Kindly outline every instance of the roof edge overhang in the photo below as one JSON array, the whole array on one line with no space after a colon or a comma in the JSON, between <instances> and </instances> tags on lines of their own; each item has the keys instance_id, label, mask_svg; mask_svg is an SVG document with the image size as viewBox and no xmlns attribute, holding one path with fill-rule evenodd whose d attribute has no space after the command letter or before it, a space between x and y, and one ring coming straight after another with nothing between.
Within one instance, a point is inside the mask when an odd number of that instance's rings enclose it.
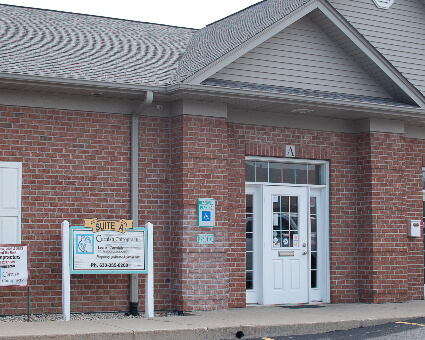
<instances>
[{"instance_id":1,"label":"roof edge overhang","mask_svg":"<svg viewBox=\"0 0 425 340\"><path fill-rule=\"evenodd\" d=\"M108 82L86 80L59 78L18 74L12 73L0 73L0 82L17 84L34 85L46 87L55 87L67 89L96 90L107 90L124 93L133 94L141 93L146 91L150 91L162 93L166 92L166 86L154 86L146 85L128 84Z\"/></svg>"},{"instance_id":2,"label":"roof edge overhang","mask_svg":"<svg viewBox=\"0 0 425 340\"><path fill-rule=\"evenodd\" d=\"M207 99L226 102L225 101L229 99L242 99L269 102L288 103L299 104L305 106L320 106L324 108L329 107L329 108L362 112L369 112L372 116L374 113L390 117L411 118L417 118L425 121L425 109L418 107L407 107L384 104L375 104L333 99L304 96L300 95L276 93L255 90L239 89L198 84L180 84L164 86L151 86L131 84L120 84L108 82L91 81L34 76L30 75L20 75L8 73L0 73L0 82L17 84L34 85L45 87L93 91L106 90L117 93L123 93L137 95L141 94L147 91L153 91L157 96L171 100L179 100L182 95L187 94L198 96L204 100Z\"/></svg>"},{"instance_id":3,"label":"roof edge overhang","mask_svg":"<svg viewBox=\"0 0 425 340\"><path fill-rule=\"evenodd\" d=\"M420 107L425 108L425 98L419 90L413 85L385 58L326 0L314 0L302 6L290 14L235 48L204 68L186 79L183 83L188 84L199 84L213 75L260 44L271 38L276 34L310 13L315 10L318 9L342 31L345 35L349 39L380 69L415 103Z\"/></svg>"},{"instance_id":4,"label":"roof edge overhang","mask_svg":"<svg viewBox=\"0 0 425 340\"><path fill-rule=\"evenodd\" d=\"M233 88L210 86L212 85L186 84L180 84L167 87L167 95L177 97L185 93L198 95L204 98L208 98L216 100L241 99L269 102L276 102L298 104L305 106L319 106L323 108L338 108L342 110L357 111L363 113L367 112L371 114L378 114L382 116L405 118L418 118L425 121L425 109L418 107L408 107L383 104L376 104L359 102L353 101L313 97L298 95L267 92L257 90L237 89ZM342 118L349 118L347 117L339 117Z\"/></svg>"}]
</instances>

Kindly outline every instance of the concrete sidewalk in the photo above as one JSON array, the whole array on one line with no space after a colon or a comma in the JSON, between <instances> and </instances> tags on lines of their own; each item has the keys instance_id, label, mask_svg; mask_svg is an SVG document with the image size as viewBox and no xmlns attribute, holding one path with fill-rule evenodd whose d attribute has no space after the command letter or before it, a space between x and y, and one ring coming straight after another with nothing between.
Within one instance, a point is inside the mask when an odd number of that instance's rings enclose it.
<instances>
[{"instance_id":1,"label":"concrete sidewalk","mask_svg":"<svg viewBox=\"0 0 425 340\"><path fill-rule=\"evenodd\" d=\"M20 322L0 323L0 339L85 339L96 340L117 339L186 340L237 339L236 333L243 332L245 338L267 337L302 334L310 334L361 327L421 317L425 317L425 301L411 301L403 303L371 304L329 304L290 306L251 306L246 308L232 309L222 311L194 312L184 316L161 317L150 319L117 319L72 321Z\"/></svg>"}]
</instances>

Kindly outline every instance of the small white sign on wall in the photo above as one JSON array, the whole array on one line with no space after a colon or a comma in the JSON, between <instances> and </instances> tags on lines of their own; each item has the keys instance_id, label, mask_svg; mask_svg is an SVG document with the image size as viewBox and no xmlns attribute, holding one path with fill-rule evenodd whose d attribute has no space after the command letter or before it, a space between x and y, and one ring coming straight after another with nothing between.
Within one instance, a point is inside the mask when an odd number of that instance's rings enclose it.
<instances>
[{"instance_id":1,"label":"small white sign on wall","mask_svg":"<svg viewBox=\"0 0 425 340\"><path fill-rule=\"evenodd\" d=\"M290 157L292 158L296 157L295 148L295 146L293 145L286 145L285 152L286 157Z\"/></svg>"},{"instance_id":2,"label":"small white sign on wall","mask_svg":"<svg viewBox=\"0 0 425 340\"><path fill-rule=\"evenodd\" d=\"M199 198L198 201L198 226L201 227L214 227L215 225L215 200L211 198Z\"/></svg>"}]
</instances>

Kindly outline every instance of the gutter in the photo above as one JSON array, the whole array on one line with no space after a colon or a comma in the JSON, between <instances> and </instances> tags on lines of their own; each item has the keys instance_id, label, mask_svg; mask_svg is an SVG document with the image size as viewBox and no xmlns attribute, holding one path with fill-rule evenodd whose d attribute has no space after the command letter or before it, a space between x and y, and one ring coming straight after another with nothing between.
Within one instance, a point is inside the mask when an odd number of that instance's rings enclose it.
<instances>
[{"instance_id":1,"label":"gutter","mask_svg":"<svg viewBox=\"0 0 425 340\"><path fill-rule=\"evenodd\" d=\"M139 125L139 117L145 109L151 105L153 100L153 92L149 90L145 92L145 100L133 111L131 119L131 220L133 220L133 227L139 227L138 214L138 208L139 204L138 199L139 194L138 183L138 179L139 141L139 135L138 131ZM138 282L138 274L130 274L130 313L134 316L138 315L138 289L139 291Z\"/></svg>"},{"instance_id":2,"label":"gutter","mask_svg":"<svg viewBox=\"0 0 425 340\"><path fill-rule=\"evenodd\" d=\"M348 109L351 111L377 113L384 115L393 114L403 117L408 117L425 118L425 112L424 108L419 107L407 107L384 104L378 104L352 101L340 99L332 99L291 94L287 94L259 91L261 90L243 89L239 89L227 87L218 87L210 85L192 84L179 84L166 87L168 96L186 92L195 93L199 95L209 96L213 98L221 97L228 99L253 99L257 101L268 101L297 104L310 105L318 105L322 107Z\"/></svg>"}]
</instances>

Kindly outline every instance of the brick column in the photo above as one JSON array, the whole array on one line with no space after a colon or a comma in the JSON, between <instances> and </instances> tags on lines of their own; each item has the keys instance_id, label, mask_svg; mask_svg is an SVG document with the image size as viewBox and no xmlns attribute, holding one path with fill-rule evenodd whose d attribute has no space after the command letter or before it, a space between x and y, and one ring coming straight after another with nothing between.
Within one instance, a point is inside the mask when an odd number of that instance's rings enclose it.
<instances>
[{"instance_id":1,"label":"brick column","mask_svg":"<svg viewBox=\"0 0 425 340\"><path fill-rule=\"evenodd\" d=\"M197 310L211 310L228 308L228 271L227 249L228 245L227 188L227 134L225 118L219 117L181 114L173 118L172 127L172 210L171 253L173 261L172 270L172 297L175 309L180 311ZM199 228L197 224L197 198L214 198L216 202L216 226L212 228ZM214 234L215 240L214 245L201 245L197 243L197 234Z\"/></svg>"},{"instance_id":2,"label":"brick column","mask_svg":"<svg viewBox=\"0 0 425 340\"><path fill-rule=\"evenodd\" d=\"M404 301L408 299L408 273L407 250L406 214L405 141L402 134L390 133L366 132L359 135L358 142L358 220L359 300L363 302L371 302L375 303Z\"/></svg>"}]
</instances>

